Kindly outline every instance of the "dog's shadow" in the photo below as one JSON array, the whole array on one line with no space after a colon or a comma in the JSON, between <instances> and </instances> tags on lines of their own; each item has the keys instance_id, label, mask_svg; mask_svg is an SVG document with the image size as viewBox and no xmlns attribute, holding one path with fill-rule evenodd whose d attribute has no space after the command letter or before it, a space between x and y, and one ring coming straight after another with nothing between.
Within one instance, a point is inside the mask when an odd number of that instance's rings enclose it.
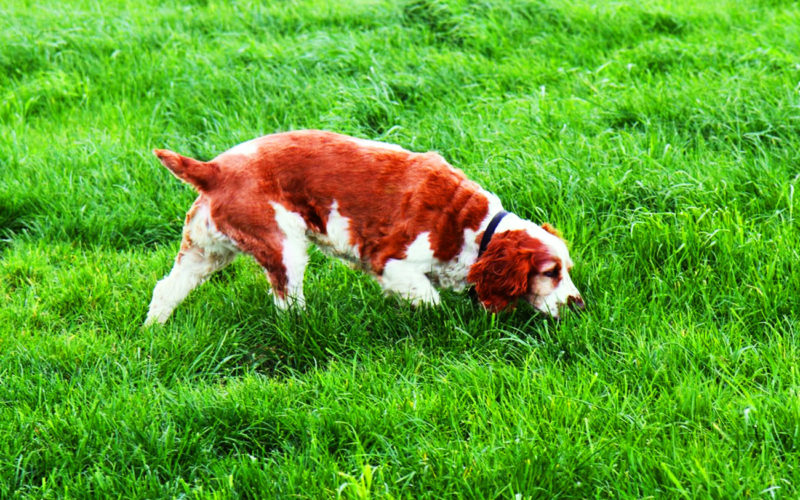
<instances>
[{"instance_id":1,"label":"dog's shadow","mask_svg":"<svg viewBox=\"0 0 800 500\"><path fill-rule=\"evenodd\" d=\"M214 302L203 301L201 295L208 292L200 290L175 312L197 310L192 319L210 322L216 330L235 337L235 351L228 354L229 371L253 370L271 376L278 376L282 373L303 373L334 361L347 361L367 357L390 358L403 349L424 352L426 356L473 357L498 360L513 364L522 363L534 350L558 362L568 362L583 350L580 339L562 333L576 320L553 321L523 302L513 311L494 314L487 312L466 292L441 291L442 304L435 307L415 307L396 297L383 295L375 281L334 261L313 259L314 270L306 275L306 308L280 311L273 305L265 278L235 265L217 274L210 282L219 289Z\"/></svg>"},{"instance_id":2,"label":"dog's shadow","mask_svg":"<svg viewBox=\"0 0 800 500\"><path fill-rule=\"evenodd\" d=\"M486 311L469 293L440 290L442 303L435 307L416 307L394 296L385 296L375 280L313 249L304 282L306 308L281 311L274 306L265 274L252 259L240 257L230 266L211 276L207 283L193 292L168 321L167 327L185 331L200 330L194 334L200 343L215 343L225 335L225 344L215 356L226 360L220 373L233 374L253 370L270 376L294 372L304 373L313 368L324 366L334 360L350 361L365 356L390 357L405 349L421 352L427 356L481 358L515 364L522 363L535 351L550 361L569 362L587 350L585 328L572 328L583 319L567 313L561 322L547 318L522 300L513 311L492 314ZM198 358L198 367L205 362Z\"/></svg>"}]
</instances>

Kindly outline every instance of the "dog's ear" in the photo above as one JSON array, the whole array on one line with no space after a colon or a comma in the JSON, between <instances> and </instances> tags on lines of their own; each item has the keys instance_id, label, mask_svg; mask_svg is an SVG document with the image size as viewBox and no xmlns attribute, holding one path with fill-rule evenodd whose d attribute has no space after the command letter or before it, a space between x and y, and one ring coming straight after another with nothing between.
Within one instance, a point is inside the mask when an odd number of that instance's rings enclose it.
<instances>
[{"instance_id":1,"label":"dog's ear","mask_svg":"<svg viewBox=\"0 0 800 500\"><path fill-rule=\"evenodd\" d=\"M514 305L515 301L529 293L529 280L537 271L544 259L549 258L549 254L542 243L532 238L522 231L511 231L494 235L486 250L470 269L466 281L474 284L478 299L488 310L497 312Z\"/></svg>"},{"instance_id":2,"label":"dog's ear","mask_svg":"<svg viewBox=\"0 0 800 500\"><path fill-rule=\"evenodd\" d=\"M563 239L562 233L557 229L550 224L546 222L541 225L541 226L544 230L553 235L561 239Z\"/></svg>"}]
</instances>

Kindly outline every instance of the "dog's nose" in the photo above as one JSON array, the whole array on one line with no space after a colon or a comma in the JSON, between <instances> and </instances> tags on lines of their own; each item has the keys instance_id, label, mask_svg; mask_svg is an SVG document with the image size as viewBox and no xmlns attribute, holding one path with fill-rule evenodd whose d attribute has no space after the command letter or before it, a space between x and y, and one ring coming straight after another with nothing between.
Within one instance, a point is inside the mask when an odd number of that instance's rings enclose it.
<instances>
[{"instance_id":1,"label":"dog's nose","mask_svg":"<svg viewBox=\"0 0 800 500\"><path fill-rule=\"evenodd\" d=\"M583 300L580 296L569 296L567 300L567 305L573 310L579 312L585 310L585 304Z\"/></svg>"}]
</instances>

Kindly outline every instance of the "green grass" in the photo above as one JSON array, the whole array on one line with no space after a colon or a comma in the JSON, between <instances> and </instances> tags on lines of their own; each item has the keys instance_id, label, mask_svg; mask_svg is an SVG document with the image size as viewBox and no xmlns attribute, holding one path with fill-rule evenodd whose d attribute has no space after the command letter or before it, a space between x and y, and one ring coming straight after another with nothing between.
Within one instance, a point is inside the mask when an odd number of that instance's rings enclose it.
<instances>
[{"instance_id":1,"label":"green grass","mask_svg":"<svg viewBox=\"0 0 800 500\"><path fill-rule=\"evenodd\" d=\"M308 1L37 2L10 0L0 10L0 498L232 498L236 497L379 498L800 497L800 193L800 5L791 1L478 1L437 0L340 2ZM307 311L278 314L267 295L268 283L253 261L243 257L192 294L164 327L141 329L153 284L170 269L193 192L162 168L149 151L160 146L205 159L257 135L299 128L322 128L441 153L523 217L556 224L570 240L577 281L589 308L556 324L533 316L530 307L493 317L459 294L445 293L442 308L415 310L381 295L374 281L314 252L306 279Z\"/></svg>"}]
</instances>

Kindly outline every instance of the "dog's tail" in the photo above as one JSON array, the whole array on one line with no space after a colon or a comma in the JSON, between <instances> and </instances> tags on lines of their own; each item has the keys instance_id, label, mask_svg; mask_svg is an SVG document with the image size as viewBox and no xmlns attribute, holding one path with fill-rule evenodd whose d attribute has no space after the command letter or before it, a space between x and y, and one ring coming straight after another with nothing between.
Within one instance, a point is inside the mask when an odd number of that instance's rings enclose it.
<instances>
[{"instance_id":1,"label":"dog's tail","mask_svg":"<svg viewBox=\"0 0 800 500\"><path fill-rule=\"evenodd\" d=\"M179 179L191 185L200 191L207 192L213 189L217 182L220 170L218 165L213 162L202 162L179 154L168 150L160 149L155 149L154 153L162 163L166 167Z\"/></svg>"}]
</instances>

